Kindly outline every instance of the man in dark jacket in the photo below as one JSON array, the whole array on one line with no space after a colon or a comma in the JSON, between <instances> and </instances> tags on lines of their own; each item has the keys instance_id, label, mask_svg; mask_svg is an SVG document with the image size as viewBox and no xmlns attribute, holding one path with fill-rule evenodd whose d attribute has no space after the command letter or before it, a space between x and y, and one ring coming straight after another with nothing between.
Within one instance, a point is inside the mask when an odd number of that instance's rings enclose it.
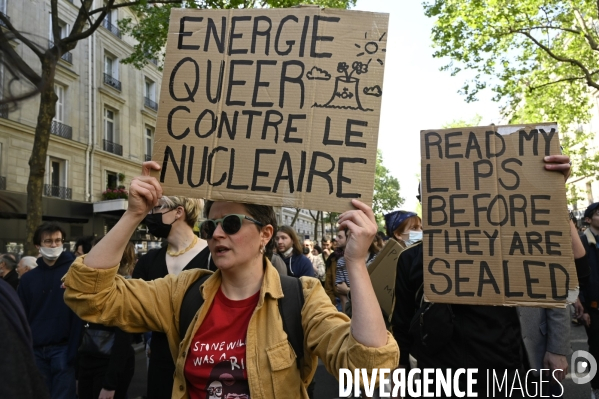
<instances>
[{"instance_id":1,"label":"man in dark jacket","mask_svg":"<svg viewBox=\"0 0 599 399\"><path fill-rule=\"evenodd\" d=\"M5 255L0 256L0 274L4 280L8 283L16 290L18 286L19 280L18 274L16 271L17 262L10 256L5 254Z\"/></svg>"},{"instance_id":2,"label":"man in dark jacket","mask_svg":"<svg viewBox=\"0 0 599 399\"><path fill-rule=\"evenodd\" d=\"M50 398L43 380L35 364L32 347L31 332L21 303L14 289L0 278L0 327L3 337L0 341L0 352L2 356L0 363L0 374L3 378L0 388L0 398L39 399L46 399Z\"/></svg>"},{"instance_id":3,"label":"man in dark jacket","mask_svg":"<svg viewBox=\"0 0 599 399\"><path fill-rule=\"evenodd\" d=\"M50 394L53 399L61 398L70 399L75 398L75 371L74 367L81 328L81 321L65 304L63 298L64 290L62 286L61 278L65 275L74 259L73 255L67 251L63 251L64 232L60 226L55 223L45 223L40 225L34 234L34 243L42 256L37 260L38 266L22 277L18 289L18 294L21 300L31 329L36 363L47 385Z\"/></svg>"},{"instance_id":4,"label":"man in dark jacket","mask_svg":"<svg viewBox=\"0 0 599 399\"><path fill-rule=\"evenodd\" d=\"M520 323L516 308L499 306L433 304L427 311L427 317L414 317L421 308L423 281L423 244L418 244L408 248L402 252L398 259L395 287L396 300L392 318L393 333L400 349L400 367L410 368L410 354L416 359L418 368L454 369L467 368L478 368L477 381L473 391L484 397L492 383L487 382L487 374L492 379L494 371L500 380L506 375L509 387L525 366L521 354L523 344ZM564 156L546 156L546 162L554 164L546 169L562 172L566 178L569 174L569 159ZM458 382L461 391L465 391L467 378L461 378ZM516 398L521 391L515 390L512 397ZM426 345L422 344L426 336ZM505 397L501 394L493 397Z\"/></svg>"}]
</instances>

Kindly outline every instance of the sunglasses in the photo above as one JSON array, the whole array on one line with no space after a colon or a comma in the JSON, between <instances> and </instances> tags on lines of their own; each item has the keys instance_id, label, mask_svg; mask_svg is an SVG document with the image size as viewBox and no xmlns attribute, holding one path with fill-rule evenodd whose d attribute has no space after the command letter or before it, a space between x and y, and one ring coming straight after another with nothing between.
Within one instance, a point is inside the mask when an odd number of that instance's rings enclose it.
<instances>
[{"instance_id":1,"label":"sunglasses","mask_svg":"<svg viewBox=\"0 0 599 399\"><path fill-rule=\"evenodd\" d=\"M206 240L212 238L218 224L220 223L223 230L227 235L231 235L236 234L240 230L244 219L261 226L264 224L248 216L240 214L229 214L220 219L207 219L200 224L200 237Z\"/></svg>"}]
</instances>

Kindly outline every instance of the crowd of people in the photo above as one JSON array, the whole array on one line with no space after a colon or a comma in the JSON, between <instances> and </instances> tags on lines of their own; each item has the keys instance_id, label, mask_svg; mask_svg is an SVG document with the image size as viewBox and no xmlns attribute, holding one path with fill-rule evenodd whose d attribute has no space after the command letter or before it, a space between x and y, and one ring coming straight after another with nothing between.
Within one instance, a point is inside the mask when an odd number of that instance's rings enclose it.
<instances>
[{"instance_id":1,"label":"crowd of people","mask_svg":"<svg viewBox=\"0 0 599 399\"><path fill-rule=\"evenodd\" d=\"M28 373L26 384L3 384L1 397L38 398L125 398L136 366L132 343L145 341L148 359L147 398L280 398L313 398L316 359L320 358L329 372L337 377L340 368L440 368L447 369L474 368L506 372L508 376L527 370L558 370L552 383L543 384L544 393L562 397L564 388L555 383L564 379L568 369L570 309L517 308L496 306L431 304L422 302L423 267L422 220L416 213L398 210L384 215L386 231L379 232L372 209L353 199L354 210L340 214L336 237L323 237L321 241L301 240L291 226L278 226L272 206L202 200L176 196L163 196L161 186L148 173L160 165L147 161L142 175L132 180L128 210L104 238L85 237L77 241L73 252L64 251L65 233L57 223L44 222L33 235L39 257L0 255L0 328L8 327L16 341L0 347L15 363L1 366L8 378L18 372ZM575 305L575 318L587 328L589 352L599 359L599 203L593 203L584 214L587 229L579 236L576 225L570 221L572 242L581 294ZM393 240L403 249L396 270L392 334L388 332L367 271L388 240ZM130 237L141 222L165 244L137 258ZM568 175L570 166L566 156L547 157L545 168ZM475 391L483 393L488 383L482 371ZM599 399L599 376L591 381L593 393ZM428 311L428 326L412 322ZM203 213L204 219L197 234L193 229Z\"/></svg>"}]
</instances>

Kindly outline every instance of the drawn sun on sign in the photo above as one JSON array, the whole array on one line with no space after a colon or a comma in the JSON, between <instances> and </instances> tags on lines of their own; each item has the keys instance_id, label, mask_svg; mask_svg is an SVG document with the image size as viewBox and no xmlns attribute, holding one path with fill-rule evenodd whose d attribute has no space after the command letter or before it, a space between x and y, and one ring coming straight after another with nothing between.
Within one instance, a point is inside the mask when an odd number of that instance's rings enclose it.
<instances>
[{"instance_id":1,"label":"drawn sun on sign","mask_svg":"<svg viewBox=\"0 0 599 399\"><path fill-rule=\"evenodd\" d=\"M386 32L376 41L370 41L365 44L363 49L360 44L353 44L362 51L355 55L359 57L366 55L373 56L380 50L382 52L386 52L386 48L380 48L379 43L382 41L386 34ZM376 61L381 65L383 65L383 61L379 58L376 58ZM368 40L368 32L365 32L365 39Z\"/></svg>"}]
</instances>

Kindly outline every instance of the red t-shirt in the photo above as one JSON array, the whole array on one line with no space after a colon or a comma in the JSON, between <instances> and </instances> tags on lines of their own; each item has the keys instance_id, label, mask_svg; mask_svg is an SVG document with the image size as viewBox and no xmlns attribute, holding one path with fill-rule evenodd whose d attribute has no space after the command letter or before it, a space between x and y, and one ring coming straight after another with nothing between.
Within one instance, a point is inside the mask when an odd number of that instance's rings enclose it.
<instances>
[{"instance_id":1,"label":"red t-shirt","mask_svg":"<svg viewBox=\"0 0 599 399\"><path fill-rule=\"evenodd\" d=\"M250 394L246 369L246 349L245 344L248 325L259 298L259 291L249 298L237 301L228 299L219 289L204 321L191 341L190 350L186 360L184 372L189 388L189 395L191 399L250 399Z\"/></svg>"}]
</instances>

